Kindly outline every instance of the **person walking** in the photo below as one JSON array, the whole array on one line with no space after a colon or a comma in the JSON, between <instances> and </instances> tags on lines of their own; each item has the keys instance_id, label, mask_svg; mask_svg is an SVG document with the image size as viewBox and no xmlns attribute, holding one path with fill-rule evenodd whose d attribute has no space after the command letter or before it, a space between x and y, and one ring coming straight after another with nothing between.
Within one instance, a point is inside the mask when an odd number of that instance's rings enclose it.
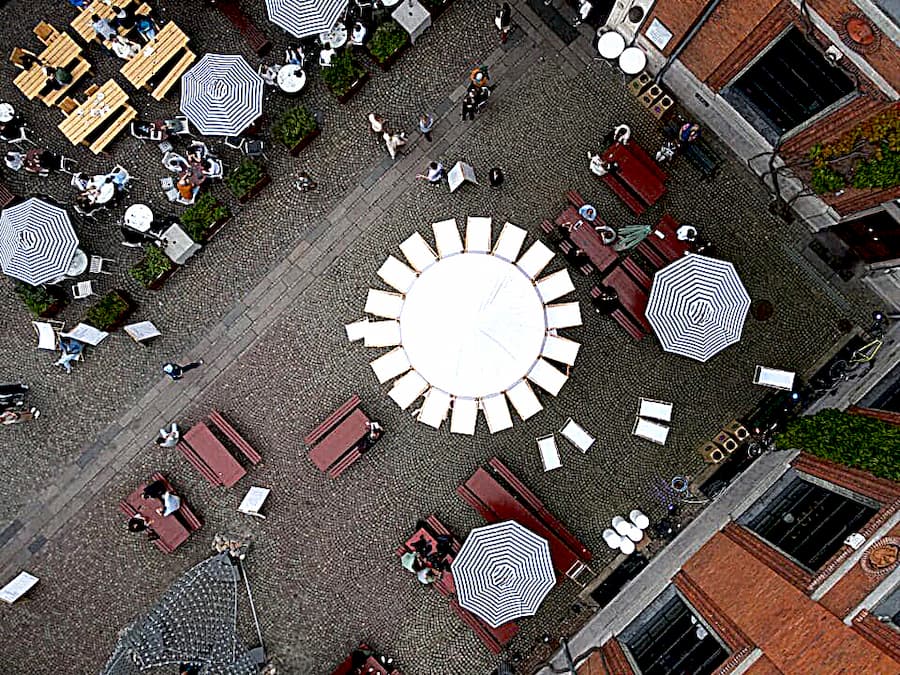
<instances>
[{"instance_id":1,"label":"person walking","mask_svg":"<svg viewBox=\"0 0 900 675\"><path fill-rule=\"evenodd\" d=\"M407 135L403 132L396 133L392 134L388 131L384 131L383 136L382 136L385 143L391 159L396 159L396 154L398 149L407 144Z\"/></svg>"},{"instance_id":2,"label":"person walking","mask_svg":"<svg viewBox=\"0 0 900 675\"><path fill-rule=\"evenodd\" d=\"M493 187L500 187L505 180L505 176L503 170L499 167L493 167L489 172L489 184Z\"/></svg>"},{"instance_id":3,"label":"person walking","mask_svg":"<svg viewBox=\"0 0 900 675\"><path fill-rule=\"evenodd\" d=\"M162 368L164 373L168 375L173 381L182 379L184 373L203 365L204 362L201 358L200 360L184 365L183 366L173 362L168 362L164 364Z\"/></svg>"},{"instance_id":4,"label":"person walking","mask_svg":"<svg viewBox=\"0 0 900 675\"><path fill-rule=\"evenodd\" d=\"M423 137L430 142L432 141L432 136L431 134L435 121L433 114L429 113L423 113L419 115L418 128Z\"/></svg>"},{"instance_id":5,"label":"person walking","mask_svg":"<svg viewBox=\"0 0 900 675\"><path fill-rule=\"evenodd\" d=\"M313 180L308 172L302 171L298 176L298 180L294 184L297 189L302 192L308 192L317 189L317 182Z\"/></svg>"},{"instance_id":6,"label":"person walking","mask_svg":"<svg viewBox=\"0 0 900 675\"><path fill-rule=\"evenodd\" d=\"M501 6L498 9L495 16L495 24L500 33L500 39L501 43L506 43L511 25L511 5L507 2L503 2Z\"/></svg>"},{"instance_id":7,"label":"person walking","mask_svg":"<svg viewBox=\"0 0 900 675\"><path fill-rule=\"evenodd\" d=\"M420 174L415 177L420 180L426 180L431 185L435 185L440 183L445 175L445 171L443 165L439 162L432 161L429 165L425 174Z\"/></svg>"},{"instance_id":8,"label":"person walking","mask_svg":"<svg viewBox=\"0 0 900 675\"><path fill-rule=\"evenodd\" d=\"M475 91L473 89L469 89L464 97L462 105L462 119L464 120L469 119L470 121L474 121L477 108L477 99Z\"/></svg>"},{"instance_id":9,"label":"person walking","mask_svg":"<svg viewBox=\"0 0 900 675\"><path fill-rule=\"evenodd\" d=\"M377 134L381 134L385 131L386 123L384 118L374 113L369 113L367 117L372 133Z\"/></svg>"}]
</instances>

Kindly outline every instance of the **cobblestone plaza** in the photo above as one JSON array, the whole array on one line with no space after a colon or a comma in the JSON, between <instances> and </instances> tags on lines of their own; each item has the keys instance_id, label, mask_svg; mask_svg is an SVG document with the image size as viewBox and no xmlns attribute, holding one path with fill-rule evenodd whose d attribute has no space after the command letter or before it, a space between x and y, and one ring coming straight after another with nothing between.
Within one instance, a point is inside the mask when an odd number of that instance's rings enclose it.
<instances>
[{"instance_id":1,"label":"cobblestone plaza","mask_svg":"<svg viewBox=\"0 0 900 675\"><path fill-rule=\"evenodd\" d=\"M600 536L612 516L639 507L653 519L664 512L656 487L676 474L696 474L703 466L694 446L754 405L763 392L749 384L757 363L804 373L826 354L838 338L838 320L864 321L872 301L862 288L831 286L799 255L809 238L801 223L786 224L767 213L768 194L737 161L728 158L715 180L705 183L690 165L676 159L665 198L637 220L588 170L586 157L615 123L627 123L650 154L662 141L660 126L626 91L619 74L595 60L588 26L567 45L523 2L514 3L514 29L503 47L493 26L493 2L457 0L387 73L370 64L372 78L348 104L338 105L313 71L299 100L268 93L264 111L269 122L297 102L322 113L322 135L296 159L274 143L265 152L273 184L247 205L238 205L222 184L212 189L236 214L222 232L158 291L146 291L126 274L141 254L119 246L118 212L73 221L85 250L117 261L99 289L124 288L137 302L136 320L152 320L164 335L145 347L116 332L66 375L47 352L35 350L30 316L7 278L0 279L0 381L26 381L43 416L31 423L5 427L0 438L0 562L3 584L23 567L42 580L25 599L4 608L0 628L0 665L21 674L98 673L115 646L117 632L160 598L173 580L211 554L214 533L233 530L254 539L246 566L268 650L280 673L325 674L362 640L392 655L407 675L487 674L497 662L438 594L420 585L400 565L393 551L413 530L416 519L435 512L460 538L484 521L455 495L455 489L492 456L499 456L594 553L596 571L613 559ZM557 398L541 395L544 412L492 436L481 418L474 438L425 428L391 402L368 365L378 352L347 342L343 324L362 318L367 288L382 288L375 270L416 229L427 237L430 222L473 215L493 216L493 237L507 219L539 237L539 221L557 214L570 187L579 190L610 224L655 223L664 212L693 223L714 243L719 257L734 263L752 298L770 300L776 311L766 323L748 317L742 341L703 365L664 353L653 336L636 343L614 322L591 311L588 280L573 273L585 325L564 332L583 345L571 378ZM80 170L98 174L121 162L137 179L129 201L147 203L159 214L176 213L157 187L164 170L158 149L122 134L107 157L72 147L56 128L63 113L24 99L12 84L14 69L6 62L0 95L25 115L36 141L77 161ZM161 424L177 420L185 429L213 408L224 413L264 457L234 489L213 488L174 450L159 449L152 441ZM116 504L154 471L165 473L204 521L203 528L170 556L127 530ZM305 457L304 435L354 392L387 431L376 447L337 480L320 473ZM260 61L221 15L200 2L155 1L154 7L189 33L193 52L240 53L255 67ZM578 588L568 580L557 585L535 618L523 619L509 650L525 659L543 649L543 634L562 634L585 617L572 615ZM0 44L36 48L33 26L43 19L62 29L77 11L61 0L12 0L1 6ZM599 440L586 456L561 443L563 468L544 474L534 439L558 429L572 416ZM657 446L630 435L639 397L673 401L676 412L668 444ZM481 182L451 193L414 179L431 160L472 163ZM472 122L460 120L459 106L470 69L486 62L497 85L489 106ZM44 178L6 172L2 178L18 196L47 194L70 204L74 195L67 176ZM411 145L393 163L367 128L365 114L375 111L411 134ZM236 510L250 484L272 488L263 520L251 520ZM177 93L160 102L130 90L143 120L177 114ZM289 37L267 21L262 0L245 0L243 7L272 39L278 60ZM98 83L118 75L119 62L95 44L86 50ZM197 357L207 363L178 382L162 381L161 363ZM437 112L433 144L413 133L418 112ZM310 171L320 188L302 195L292 187L300 171ZM72 327L90 301L73 301L61 316ZM487 186L487 170L502 166L508 178L499 190ZM230 166L239 156L209 138ZM241 612L247 643L255 639L248 614ZM720 139L708 139L726 157Z\"/></svg>"}]
</instances>

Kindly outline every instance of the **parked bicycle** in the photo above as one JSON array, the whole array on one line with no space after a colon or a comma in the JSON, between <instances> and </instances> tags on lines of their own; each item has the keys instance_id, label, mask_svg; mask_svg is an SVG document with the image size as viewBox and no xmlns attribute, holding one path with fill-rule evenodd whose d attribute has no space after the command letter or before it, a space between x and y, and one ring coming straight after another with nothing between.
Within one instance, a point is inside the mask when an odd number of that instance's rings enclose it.
<instances>
[{"instance_id":1,"label":"parked bicycle","mask_svg":"<svg viewBox=\"0 0 900 675\"><path fill-rule=\"evenodd\" d=\"M884 343L886 328L886 319L884 314L880 312L873 312L873 322L866 333L871 340L853 351L847 359L836 360L829 369L829 375L836 383L854 378L869 371L873 367L875 358Z\"/></svg>"}]
</instances>

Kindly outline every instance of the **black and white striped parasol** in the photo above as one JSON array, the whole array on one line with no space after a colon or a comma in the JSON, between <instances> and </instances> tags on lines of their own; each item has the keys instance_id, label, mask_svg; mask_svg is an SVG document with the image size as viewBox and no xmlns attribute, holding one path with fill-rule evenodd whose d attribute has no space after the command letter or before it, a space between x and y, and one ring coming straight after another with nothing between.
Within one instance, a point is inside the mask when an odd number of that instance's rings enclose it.
<instances>
[{"instance_id":1,"label":"black and white striped parasol","mask_svg":"<svg viewBox=\"0 0 900 675\"><path fill-rule=\"evenodd\" d=\"M72 260L79 242L67 213L64 209L36 198L31 198L19 204L5 209L0 213L0 264L4 273L32 285L45 283L66 273Z\"/></svg>"},{"instance_id":2,"label":"black and white striped parasol","mask_svg":"<svg viewBox=\"0 0 900 675\"><path fill-rule=\"evenodd\" d=\"M180 109L199 130L202 135L234 136L240 134L262 114L263 80L251 67L242 56L234 55L206 54L182 76L182 96Z\"/></svg>"},{"instance_id":3,"label":"black and white striped parasol","mask_svg":"<svg viewBox=\"0 0 900 675\"><path fill-rule=\"evenodd\" d=\"M750 298L734 267L731 263L699 255L686 255L655 274L647 308L646 315L664 350L704 362L722 350L740 340L743 326L750 304Z\"/></svg>"},{"instance_id":4,"label":"black and white striped parasol","mask_svg":"<svg viewBox=\"0 0 900 675\"><path fill-rule=\"evenodd\" d=\"M298 38L313 36L331 30L348 6L348 0L265 0L269 19L289 33Z\"/></svg>"}]
</instances>

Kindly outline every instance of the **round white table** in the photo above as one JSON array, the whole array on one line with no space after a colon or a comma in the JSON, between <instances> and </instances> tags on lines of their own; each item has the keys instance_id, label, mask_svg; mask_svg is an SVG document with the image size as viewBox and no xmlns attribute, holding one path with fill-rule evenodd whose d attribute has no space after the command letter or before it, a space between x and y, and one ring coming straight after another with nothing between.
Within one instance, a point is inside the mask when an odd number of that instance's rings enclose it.
<instances>
[{"instance_id":1,"label":"round white table","mask_svg":"<svg viewBox=\"0 0 900 675\"><path fill-rule=\"evenodd\" d=\"M515 265L492 255L476 253L462 253L441 259L427 268L415 279L407 293L399 318L401 343L413 368L433 387L457 397L480 398L505 391L527 376L540 355L546 332L545 310L542 300L530 278Z\"/></svg>"},{"instance_id":2,"label":"round white table","mask_svg":"<svg viewBox=\"0 0 900 675\"><path fill-rule=\"evenodd\" d=\"M625 38L617 32L612 30L604 33L598 38L597 48L599 53L603 58L611 60L619 58L625 49Z\"/></svg>"},{"instance_id":3,"label":"round white table","mask_svg":"<svg viewBox=\"0 0 900 675\"><path fill-rule=\"evenodd\" d=\"M89 188L94 188L97 190L97 194L93 201L94 204L99 205L105 204L111 201L115 194L115 185L111 182L106 182L106 176L99 176L104 181L97 184L92 181L89 184Z\"/></svg>"},{"instance_id":4,"label":"round white table","mask_svg":"<svg viewBox=\"0 0 900 675\"><path fill-rule=\"evenodd\" d=\"M89 262L87 254L81 248L76 248L72 259L66 272L65 276L70 277L76 277L81 275L87 270Z\"/></svg>"},{"instance_id":5,"label":"round white table","mask_svg":"<svg viewBox=\"0 0 900 675\"><path fill-rule=\"evenodd\" d=\"M626 75L636 75L643 71L646 66L647 60L646 54L642 50L637 47L628 47L623 51L619 57L619 67Z\"/></svg>"},{"instance_id":6,"label":"round white table","mask_svg":"<svg viewBox=\"0 0 900 675\"><path fill-rule=\"evenodd\" d=\"M152 211L147 205L141 203L137 203L128 207L124 215L124 222L126 226L139 232L146 232L149 230L154 218Z\"/></svg>"},{"instance_id":7,"label":"round white table","mask_svg":"<svg viewBox=\"0 0 900 675\"><path fill-rule=\"evenodd\" d=\"M280 68L276 77L276 81L280 90L289 93L296 93L302 90L306 83L306 75L301 66L297 65L285 65Z\"/></svg>"},{"instance_id":8,"label":"round white table","mask_svg":"<svg viewBox=\"0 0 900 675\"><path fill-rule=\"evenodd\" d=\"M319 36L319 40L323 45L327 45L334 49L338 49L346 44L348 39L348 32L346 26L341 23L337 23L330 31L321 33Z\"/></svg>"},{"instance_id":9,"label":"round white table","mask_svg":"<svg viewBox=\"0 0 900 675\"><path fill-rule=\"evenodd\" d=\"M0 123L10 122L13 118L15 114L15 110L13 106L6 102L0 102Z\"/></svg>"}]
</instances>

